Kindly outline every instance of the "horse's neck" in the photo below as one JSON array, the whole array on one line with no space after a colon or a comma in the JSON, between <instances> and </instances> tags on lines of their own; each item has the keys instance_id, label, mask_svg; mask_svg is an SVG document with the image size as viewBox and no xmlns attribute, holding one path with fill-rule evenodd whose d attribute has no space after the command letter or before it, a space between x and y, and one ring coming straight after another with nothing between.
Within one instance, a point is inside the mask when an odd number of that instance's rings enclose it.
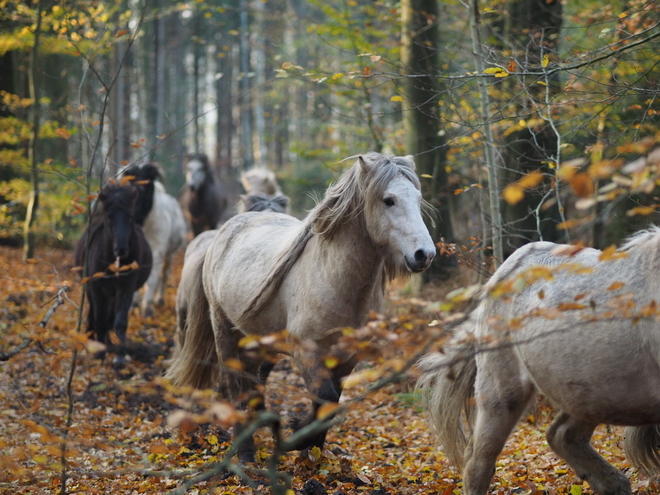
<instances>
[{"instance_id":1,"label":"horse's neck","mask_svg":"<svg viewBox=\"0 0 660 495\"><path fill-rule=\"evenodd\" d=\"M328 239L322 239L318 236L314 236L310 248L317 251L315 259L321 260L319 274L327 284L343 294L354 293L356 298L369 297L381 294L384 280L384 272L385 260L381 249L375 245L367 233L366 227L361 219L357 218L349 221L336 230L332 238Z\"/></svg>"}]
</instances>

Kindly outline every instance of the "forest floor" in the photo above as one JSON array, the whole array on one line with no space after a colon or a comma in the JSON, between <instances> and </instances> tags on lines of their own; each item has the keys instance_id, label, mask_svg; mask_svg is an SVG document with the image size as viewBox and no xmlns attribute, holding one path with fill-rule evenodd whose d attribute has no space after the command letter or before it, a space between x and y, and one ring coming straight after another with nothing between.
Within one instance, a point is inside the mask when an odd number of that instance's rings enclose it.
<instances>
[{"instance_id":1,"label":"forest floor","mask_svg":"<svg viewBox=\"0 0 660 495\"><path fill-rule=\"evenodd\" d=\"M123 370L114 370L109 361L94 360L78 327L81 288L78 275L71 272L73 253L51 249L38 252L35 264L22 263L20 250L0 247L0 353L10 352L28 338L33 342L23 350L0 364L0 493L41 494L62 493L63 471L66 475L65 494L156 494L172 492L184 481L213 467L230 445L227 430L205 423L180 428L167 421L183 402L162 379L175 327L174 303L180 263L170 283L166 303L154 319L144 320L136 309L131 315L128 334L131 344L131 358ZM413 378L365 394L368 385L357 381L342 399L348 409L342 422L330 429L325 450L304 459L295 451L281 457L278 469L291 477L291 495L354 494L459 494L461 477L437 449L411 386ZM543 435L552 417L552 410L541 398L522 419L500 457L491 488L493 494L572 494L591 493L590 488L550 451ZM389 287L386 315L376 318L376 326L384 331L382 355L373 355L358 367L361 371L403 361L428 340L428 323L436 318L432 305L461 283L457 280L426 288L417 298L407 296L399 283ZM282 359L269 378L266 390L267 405L286 419L309 407L309 396L289 359ZM622 453L621 429L602 427L594 434L594 447L631 478L634 493L658 493L658 487L630 468ZM264 479L254 474L252 487L232 473L224 471L188 489L187 494L272 493ZM255 469L263 468L273 446L271 431L264 429L257 433L258 460ZM53 306L55 296L64 284L72 288L43 328L39 324Z\"/></svg>"}]
</instances>

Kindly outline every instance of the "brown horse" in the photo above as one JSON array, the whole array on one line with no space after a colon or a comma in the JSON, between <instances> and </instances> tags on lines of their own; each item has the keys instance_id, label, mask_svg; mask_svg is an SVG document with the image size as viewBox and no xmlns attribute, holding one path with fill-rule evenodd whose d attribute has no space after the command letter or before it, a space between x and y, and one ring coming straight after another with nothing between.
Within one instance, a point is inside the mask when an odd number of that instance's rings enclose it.
<instances>
[{"instance_id":1,"label":"brown horse","mask_svg":"<svg viewBox=\"0 0 660 495\"><path fill-rule=\"evenodd\" d=\"M186 183L178 198L194 237L204 231L216 229L227 207L228 201L227 192L215 174L206 155L202 154L192 154L187 156L184 165L184 171L186 179Z\"/></svg>"}]
</instances>

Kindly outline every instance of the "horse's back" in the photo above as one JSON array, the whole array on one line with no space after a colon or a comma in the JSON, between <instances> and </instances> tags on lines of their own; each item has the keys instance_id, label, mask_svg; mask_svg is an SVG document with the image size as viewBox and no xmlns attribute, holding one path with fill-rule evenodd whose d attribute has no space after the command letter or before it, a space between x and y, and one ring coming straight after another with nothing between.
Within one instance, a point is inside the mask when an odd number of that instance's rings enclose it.
<instances>
[{"instance_id":1,"label":"horse's back","mask_svg":"<svg viewBox=\"0 0 660 495\"><path fill-rule=\"evenodd\" d=\"M518 342L506 359L518 359L520 372L527 375L537 388L563 410L586 421L615 424L644 424L660 422L660 344L658 323L652 318L635 318L635 314L651 303L652 294L648 293L644 283L640 284L640 268L636 253L631 253L631 258L601 259L602 251L588 248L576 252L570 247L544 242L528 245L515 252L497 271L489 282L480 309L483 313L478 317L477 336L484 338L501 337ZM501 284L523 276L527 270L532 280L522 289L500 297L488 293ZM504 361L495 357L486 366L498 367Z\"/></svg>"},{"instance_id":2,"label":"horse's back","mask_svg":"<svg viewBox=\"0 0 660 495\"><path fill-rule=\"evenodd\" d=\"M227 221L218 231L207 251L204 263L204 272L205 288L213 294L209 296L221 305L231 319L241 314L247 301L251 301L259 296L267 284L267 280L281 263L286 258L295 250L295 246L305 227L301 221L286 214L267 212L238 214Z\"/></svg>"}]
</instances>

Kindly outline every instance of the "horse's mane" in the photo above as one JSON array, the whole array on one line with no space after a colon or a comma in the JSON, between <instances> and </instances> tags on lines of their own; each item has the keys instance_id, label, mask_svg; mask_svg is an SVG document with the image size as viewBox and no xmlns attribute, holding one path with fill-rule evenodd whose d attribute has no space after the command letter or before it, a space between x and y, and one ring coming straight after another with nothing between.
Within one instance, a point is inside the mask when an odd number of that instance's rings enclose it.
<instances>
[{"instance_id":1,"label":"horse's mane","mask_svg":"<svg viewBox=\"0 0 660 495\"><path fill-rule=\"evenodd\" d=\"M284 212L289 204L289 197L282 195L252 194L241 195L238 207L238 213L267 211Z\"/></svg>"},{"instance_id":2,"label":"horse's mane","mask_svg":"<svg viewBox=\"0 0 660 495\"><path fill-rule=\"evenodd\" d=\"M645 230L640 231L635 233L628 238L625 243L621 246L620 251L628 251L638 247L649 242L656 241L659 236L660 238L660 227L653 225Z\"/></svg>"},{"instance_id":3,"label":"horse's mane","mask_svg":"<svg viewBox=\"0 0 660 495\"><path fill-rule=\"evenodd\" d=\"M161 166L154 162L148 162L140 165L132 165L124 169L121 174L124 177L134 177L133 182L135 182L139 190L140 195L135 208L135 222L141 225L143 225L153 206L155 190L155 182L162 179L163 175Z\"/></svg>"},{"instance_id":4,"label":"horse's mane","mask_svg":"<svg viewBox=\"0 0 660 495\"><path fill-rule=\"evenodd\" d=\"M390 181L400 174L412 182L416 188L420 189L420 182L415 172L414 162L405 157L393 156L384 156L375 152L371 152L358 157L357 161L333 184L329 187L320 203L312 210L305 220L306 224L310 225L313 232L325 238L331 238L340 226L364 212L368 214L372 211L376 203L381 200L383 192Z\"/></svg>"}]
</instances>

